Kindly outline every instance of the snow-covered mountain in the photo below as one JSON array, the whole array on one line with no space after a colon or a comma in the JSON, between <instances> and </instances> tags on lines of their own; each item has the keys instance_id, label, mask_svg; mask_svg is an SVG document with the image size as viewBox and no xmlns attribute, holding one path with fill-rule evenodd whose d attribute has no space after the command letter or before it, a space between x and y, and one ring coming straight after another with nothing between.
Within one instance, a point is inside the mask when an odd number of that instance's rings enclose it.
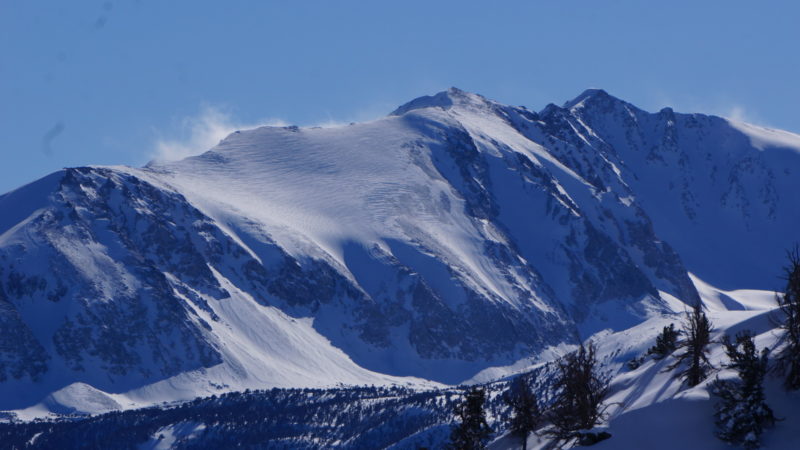
<instances>
[{"instance_id":1,"label":"snow-covered mountain","mask_svg":"<svg viewBox=\"0 0 800 450\"><path fill-rule=\"evenodd\" d=\"M726 289L776 289L784 251L794 240L800 217L794 198L800 166L800 136L699 114L649 113L599 90L588 90L562 107L549 105L540 112L500 104L455 88L404 104L385 119L335 128L266 127L235 132L204 154L175 162L154 162L143 168L95 167L65 169L0 197L0 409L107 410L255 387L295 387L346 384L451 384L496 374L520 360L533 361L604 328L622 330L674 309L676 300L691 304L699 299L695 281ZM728 297L728 308L747 308Z\"/></svg>"}]
</instances>

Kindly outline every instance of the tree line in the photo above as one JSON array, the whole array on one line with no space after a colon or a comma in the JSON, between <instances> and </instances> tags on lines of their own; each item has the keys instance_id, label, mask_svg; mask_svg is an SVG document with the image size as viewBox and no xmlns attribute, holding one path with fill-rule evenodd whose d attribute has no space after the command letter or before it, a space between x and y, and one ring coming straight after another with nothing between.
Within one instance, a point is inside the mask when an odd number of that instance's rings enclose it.
<instances>
[{"instance_id":1,"label":"tree line","mask_svg":"<svg viewBox=\"0 0 800 450\"><path fill-rule=\"evenodd\" d=\"M602 371L597 359L597 348L592 341L557 361L554 380L549 389L553 395L551 401L546 405L531 386L534 380L531 373L516 377L502 397L511 411L506 425L511 435L520 441L525 450L530 433L540 433L560 443L575 441L584 445L593 443L610 437L609 433L590 430L605 418L603 402L608 392L611 377ZM493 433L487 424L483 405L485 398L484 387L474 387L465 394L464 401L454 410L459 423L453 427L450 438L449 449L472 450L485 448Z\"/></svg>"}]
</instances>

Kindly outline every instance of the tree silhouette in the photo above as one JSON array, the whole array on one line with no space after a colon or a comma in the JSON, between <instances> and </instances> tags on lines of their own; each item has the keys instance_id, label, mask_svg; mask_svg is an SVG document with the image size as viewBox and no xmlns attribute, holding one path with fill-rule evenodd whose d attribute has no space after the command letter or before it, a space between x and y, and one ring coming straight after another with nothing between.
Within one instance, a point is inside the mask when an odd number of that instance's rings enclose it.
<instances>
[{"instance_id":1,"label":"tree silhouette","mask_svg":"<svg viewBox=\"0 0 800 450\"><path fill-rule=\"evenodd\" d=\"M678 343L678 349L683 351L677 355L675 362L667 369L671 370L686 365L685 369L678 373L685 380L689 386L696 386L705 379L713 367L708 358L708 347L711 342L710 337L712 326L704 311L701 303L697 301L691 312L687 312L687 316L683 332L685 338Z\"/></svg>"},{"instance_id":2,"label":"tree silhouette","mask_svg":"<svg viewBox=\"0 0 800 450\"><path fill-rule=\"evenodd\" d=\"M768 365L768 350L764 349L759 353L756 349L752 334L748 331L738 333L733 343L728 335L722 340L730 361L725 367L737 371L738 380L716 380L713 386L713 391L720 399L716 406L716 414L717 436L726 442L743 445L750 450L760 447L759 438L765 428L773 425L776 420L770 407L766 404L763 389L763 381Z\"/></svg>"},{"instance_id":3,"label":"tree silhouette","mask_svg":"<svg viewBox=\"0 0 800 450\"><path fill-rule=\"evenodd\" d=\"M785 278L787 283L783 295L776 295L782 320L780 320L778 325L784 332L784 346L777 355L777 371L784 376L784 385L787 390L800 390L800 249L796 247L788 253L788 264L785 268Z\"/></svg>"},{"instance_id":4,"label":"tree silhouette","mask_svg":"<svg viewBox=\"0 0 800 450\"><path fill-rule=\"evenodd\" d=\"M647 353L653 355L655 359L661 359L673 353L677 348L677 339L680 333L679 331L675 329L675 325L672 322L669 326L665 326L660 334L657 336L655 345L649 349Z\"/></svg>"},{"instance_id":5,"label":"tree silhouette","mask_svg":"<svg viewBox=\"0 0 800 450\"><path fill-rule=\"evenodd\" d=\"M492 431L487 422L484 411L485 395L484 389L475 386L466 393L464 401L456 407L456 414L461 422L453 428L451 434L451 441L449 447L453 449L464 450L469 450L484 449L491 436Z\"/></svg>"},{"instance_id":6,"label":"tree silhouette","mask_svg":"<svg viewBox=\"0 0 800 450\"><path fill-rule=\"evenodd\" d=\"M591 341L587 346L581 345L578 350L563 357L558 363L558 373L554 382L553 387L556 394L548 415L553 427L548 433L559 440L566 440L577 436L579 430L591 429L602 420L604 411L601 407L602 401L607 396L610 379L608 375L600 372L596 355L596 346Z\"/></svg>"},{"instance_id":7,"label":"tree silhouette","mask_svg":"<svg viewBox=\"0 0 800 450\"><path fill-rule=\"evenodd\" d=\"M530 382L527 376L521 375L514 379L509 390L505 393L504 398L505 402L510 406L512 413L509 425L509 429L512 434L520 438L523 450L527 450L527 439L530 433L535 431L542 422L542 413L536 396L530 386Z\"/></svg>"}]
</instances>

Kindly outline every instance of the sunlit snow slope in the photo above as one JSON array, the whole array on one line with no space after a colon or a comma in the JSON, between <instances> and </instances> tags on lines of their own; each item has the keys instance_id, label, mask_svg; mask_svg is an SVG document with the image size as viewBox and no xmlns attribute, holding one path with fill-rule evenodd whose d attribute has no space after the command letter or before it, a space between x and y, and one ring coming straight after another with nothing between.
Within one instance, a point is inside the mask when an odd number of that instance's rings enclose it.
<instances>
[{"instance_id":1,"label":"sunlit snow slope","mask_svg":"<svg viewBox=\"0 0 800 450\"><path fill-rule=\"evenodd\" d=\"M782 318L774 299L775 292L756 290L720 290L693 276L712 327L709 359L714 368L703 382L690 388L679 374L686 366L672 368L677 353L658 360L646 353L665 325L673 324L680 330L686 319L686 306L676 299L668 298L671 311L653 317L631 328L616 332L602 331L591 338L597 345L597 354L603 371L611 377L609 394L602 406L607 414L597 427L611 433L611 438L594 445L600 449L636 449L671 450L677 448L719 450L737 448L716 438L715 405L719 400L712 392L715 379L736 379L736 371L724 367L730 362L724 350L721 339L726 335L732 337L746 329L751 333L758 349L770 348L770 359L782 349L782 333L775 328L775 321ZM765 429L761 439L764 448L793 450L798 446L797 430L800 425L800 394L784 390L779 374L769 373L764 382L766 402L780 420L772 427ZM502 432L488 448L492 450L517 450L522 447L519 438ZM530 434L527 448L534 450L553 448L554 444L548 437ZM517 367L516 373L531 370L534 366ZM640 365L632 369L627 363L636 358ZM565 448L579 447L573 442Z\"/></svg>"},{"instance_id":2,"label":"sunlit snow slope","mask_svg":"<svg viewBox=\"0 0 800 450\"><path fill-rule=\"evenodd\" d=\"M266 127L235 132L206 153L177 162L154 162L144 168L98 167L66 169L0 197L0 408L105 410L249 387L442 382L458 384L493 366L508 367L547 348L575 342L605 327L620 331L671 310L670 298L693 304L699 297L688 273L724 289L775 289L783 252L800 222L792 197L800 164L800 137L709 116L679 114L667 109L652 115L598 90L589 90L563 107L549 105L540 113L500 104L453 88L403 105L388 117L368 123L332 128Z\"/></svg>"}]
</instances>

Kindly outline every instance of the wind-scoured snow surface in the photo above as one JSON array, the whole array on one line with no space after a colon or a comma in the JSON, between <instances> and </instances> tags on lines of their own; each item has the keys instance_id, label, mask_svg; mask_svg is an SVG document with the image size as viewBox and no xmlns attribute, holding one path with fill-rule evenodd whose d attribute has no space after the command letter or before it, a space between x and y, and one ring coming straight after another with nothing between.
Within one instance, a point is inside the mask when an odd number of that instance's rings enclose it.
<instances>
[{"instance_id":1,"label":"wind-scoured snow surface","mask_svg":"<svg viewBox=\"0 0 800 450\"><path fill-rule=\"evenodd\" d=\"M0 197L0 407L29 418L49 412L102 412L249 388L396 384L418 388L492 379L543 360L603 329L621 331L674 311L674 303L693 304L700 296L689 274L718 289L776 290L785 249L800 225L800 212L793 202L800 165L800 136L698 114L648 113L598 90L590 90L561 107L550 105L538 113L453 89L403 105L388 117L368 123L332 128L266 127L235 132L203 155L142 168L96 167L66 169Z\"/></svg>"}]
</instances>

